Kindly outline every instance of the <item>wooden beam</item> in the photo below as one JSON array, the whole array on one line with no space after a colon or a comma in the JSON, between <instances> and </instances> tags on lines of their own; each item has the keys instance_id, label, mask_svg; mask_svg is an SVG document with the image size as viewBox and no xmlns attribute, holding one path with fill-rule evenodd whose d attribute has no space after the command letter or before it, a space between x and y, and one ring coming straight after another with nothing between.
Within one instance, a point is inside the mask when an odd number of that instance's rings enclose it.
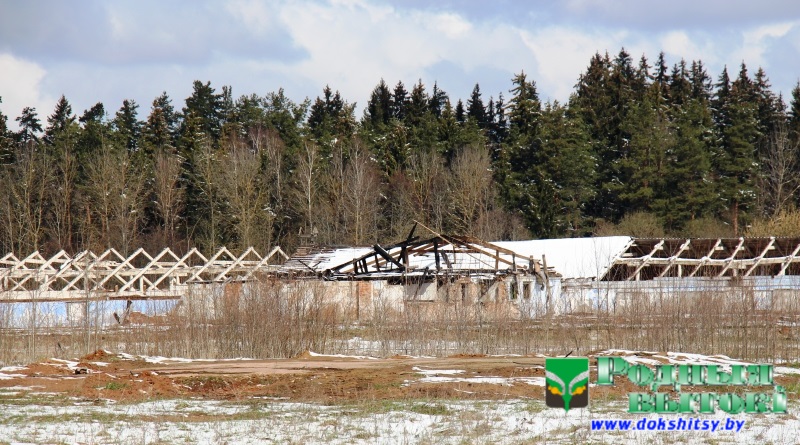
<instances>
[{"instance_id":1,"label":"wooden beam","mask_svg":"<svg viewBox=\"0 0 800 445\"><path fill-rule=\"evenodd\" d=\"M770 241L760 254L752 265L746 272L743 276L749 276L764 258L768 251L774 248L775 237L770 237Z\"/></svg>"},{"instance_id":2,"label":"wooden beam","mask_svg":"<svg viewBox=\"0 0 800 445\"><path fill-rule=\"evenodd\" d=\"M739 243L730 257L726 258L727 263L721 271L716 277L722 277L727 271L734 263L734 260L736 256L743 247L744 241L744 237L739 237Z\"/></svg>"},{"instance_id":3,"label":"wooden beam","mask_svg":"<svg viewBox=\"0 0 800 445\"><path fill-rule=\"evenodd\" d=\"M664 277L674 264L676 260L680 257L683 252L687 250L691 243L691 239L687 239L681 246L679 250L676 254L669 258L669 263L664 269L659 276L659 278Z\"/></svg>"},{"instance_id":4,"label":"wooden beam","mask_svg":"<svg viewBox=\"0 0 800 445\"><path fill-rule=\"evenodd\" d=\"M800 244L799 242L793 251L791 255L785 258L778 276L782 276L785 275L785 272L789 265L793 263L795 259L800 259L797 256L800 251Z\"/></svg>"},{"instance_id":5,"label":"wooden beam","mask_svg":"<svg viewBox=\"0 0 800 445\"><path fill-rule=\"evenodd\" d=\"M696 275L696 273L700 270L716 251L721 244L723 239L717 239L716 242L707 255L702 258L701 257L701 261L687 277L692 277Z\"/></svg>"},{"instance_id":6,"label":"wooden beam","mask_svg":"<svg viewBox=\"0 0 800 445\"><path fill-rule=\"evenodd\" d=\"M652 257L657 251L662 249L665 242L663 239L657 243L649 254L640 258L641 262L631 275L625 281L631 281L636 276L636 281L640 281L638 275L641 270L647 265L648 265L649 261Z\"/></svg>"}]
</instances>

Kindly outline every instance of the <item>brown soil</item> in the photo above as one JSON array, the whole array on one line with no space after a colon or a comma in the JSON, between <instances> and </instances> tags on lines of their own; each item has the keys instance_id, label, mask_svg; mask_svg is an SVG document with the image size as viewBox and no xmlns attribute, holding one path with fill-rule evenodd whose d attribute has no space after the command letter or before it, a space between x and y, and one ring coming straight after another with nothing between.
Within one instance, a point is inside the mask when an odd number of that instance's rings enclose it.
<instances>
[{"instance_id":1,"label":"brown soil","mask_svg":"<svg viewBox=\"0 0 800 445\"><path fill-rule=\"evenodd\" d=\"M128 360L104 351L97 351L78 360L80 373L60 362L31 363L26 369L10 372L24 376L0 381L0 388L27 387L32 392L49 392L90 399L107 399L135 401L159 398L201 397L215 399L242 400L254 397L273 398L283 400L335 403L352 401L427 398L486 399L522 398L543 399L543 387L512 380L505 384L463 382L429 383L419 381L426 376L413 368L428 370L463 370L457 375L441 375L460 378L493 377L515 378L544 376L544 359L540 357L453 356L445 358L418 358L397 355L386 359L361 359L349 357L316 356L307 352L291 359L247 360L154 364L139 360ZM627 392L650 392L621 378L613 387L592 387L592 399L625 399ZM777 379L781 384L797 383L797 376L783 376Z\"/></svg>"}]
</instances>

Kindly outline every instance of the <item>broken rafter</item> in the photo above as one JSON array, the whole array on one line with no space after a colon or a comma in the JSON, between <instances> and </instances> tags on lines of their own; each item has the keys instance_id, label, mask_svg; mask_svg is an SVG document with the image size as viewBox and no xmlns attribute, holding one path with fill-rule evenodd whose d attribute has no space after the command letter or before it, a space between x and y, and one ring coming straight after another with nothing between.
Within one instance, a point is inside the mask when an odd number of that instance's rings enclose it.
<instances>
[{"instance_id":1,"label":"broken rafter","mask_svg":"<svg viewBox=\"0 0 800 445\"><path fill-rule=\"evenodd\" d=\"M783 276L789 266L794 260L799 259L797 255L800 251L800 241L791 254L784 259L780 272L779 271L778 276Z\"/></svg>"},{"instance_id":2,"label":"broken rafter","mask_svg":"<svg viewBox=\"0 0 800 445\"><path fill-rule=\"evenodd\" d=\"M706 256L702 257L700 262L688 276L693 278L700 270L711 258L714 253L719 248L722 243L722 239L717 239L715 243Z\"/></svg>"},{"instance_id":3,"label":"broken rafter","mask_svg":"<svg viewBox=\"0 0 800 445\"><path fill-rule=\"evenodd\" d=\"M745 272L744 276L749 276L764 258L768 251L774 248L775 241L775 237L771 237L769 242L765 248L764 248L760 254L755 260L751 267Z\"/></svg>"},{"instance_id":4,"label":"broken rafter","mask_svg":"<svg viewBox=\"0 0 800 445\"><path fill-rule=\"evenodd\" d=\"M649 265L650 261L655 253L663 248L665 241L661 239L654 247L649 254L636 260L641 262L631 275L625 281L631 281L635 277L637 282L639 279L638 273L646 266Z\"/></svg>"},{"instance_id":5,"label":"broken rafter","mask_svg":"<svg viewBox=\"0 0 800 445\"><path fill-rule=\"evenodd\" d=\"M735 259L738 254L743 248L744 242L744 238L740 236L738 246L734 250L731 256L725 259L726 263L724 267L719 273L716 277L720 277L724 276L728 269L730 269L735 263Z\"/></svg>"},{"instance_id":6,"label":"broken rafter","mask_svg":"<svg viewBox=\"0 0 800 445\"><path fill-rule=\"evenodd\" d=\"M681 246L676 254L669 258L669 263L664 269L658 277L664 277L680 257L681 257L682 253L686 251L689 247L691 243L691 239L687 239Z\"/></svg>"}]
</instances>

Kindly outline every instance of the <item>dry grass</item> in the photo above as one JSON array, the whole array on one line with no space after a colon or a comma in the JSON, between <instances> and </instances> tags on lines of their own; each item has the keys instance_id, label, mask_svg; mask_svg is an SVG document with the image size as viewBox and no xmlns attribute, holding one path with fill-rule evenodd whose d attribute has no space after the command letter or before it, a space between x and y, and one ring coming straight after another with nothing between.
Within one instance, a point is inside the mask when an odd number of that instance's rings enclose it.
<instances>
[{"instance_id":1,"label":"dry grass","mask_svg":"<svg viewBox=\"0 0 800 445\"><path fill-rule=\"evenodd\" d=\"M379 298L373 298L369 319L358 314L347 300L333 305L325 283L313 281L284 282L264 279L261 283L195 290L175 308L164 302L136 302L137 311L167 315L138 319L138 324L119 325L111 318L112 303L92 303L84 316L57 322L42 309L24 311L12 310L10 305L0 305L0 364L27 363L48 357L76 357L101 348L140 355L181 356L191 358L266 358L291 357L307 350L323 353L389 356L397 354L445 356L456 354L516 354L577 355L605 349L623 349L653 351L681 351L708 354L722 354L737 358L756 361L794 360L800 353L800 332L794 325L800 318L800 291L775 293L769 298L741 285L705 293L631 292L604 309L569 315L558 315L537 319L523 319L508 302L478 304L468 301L407 303L401 311Z\"/></svg>"}]
</instances>

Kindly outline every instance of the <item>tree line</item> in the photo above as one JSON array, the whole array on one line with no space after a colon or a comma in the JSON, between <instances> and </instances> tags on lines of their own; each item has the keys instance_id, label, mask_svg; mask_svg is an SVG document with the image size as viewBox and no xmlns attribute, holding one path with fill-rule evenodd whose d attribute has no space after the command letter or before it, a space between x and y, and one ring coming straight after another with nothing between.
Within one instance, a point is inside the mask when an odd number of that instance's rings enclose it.
<instances>
[{"instance_id":1,"label":"tree line","mask_svg":"<svg viewBox=\"0 0 800 445\"><path fill-rule=\"evenodd\" d=\"M251 245L263 251L277 244L289 249L305 244L361 245L403 237L415 219L439 231L472 235L488 240L587 236L625 231L635 235L728 236L745 234L750 226L794 212L800 198L800 83L794 88L788 107L782 96L773 93L764 69L751 74L743 62L734 76L725 68L713 81L701 61L681 61L669 67L662 52L652 64L644 55L636 63L623 48L615 57L595 53L566 103L540 101L535 81L522 72L512 77L507 100L503 92L486 100L477 83L467 101L454 100L437 84L389 85L382 79L374 88L360 118L354 105L328 86L316 100L292 101L283 91L235 97L229 85L218 91L208 82L194 81L192 93L178 109L166 92L154 99L146 116L135 101L126 99L113 115L100 102L77 116L64 95L44 120L29 106L16 119L19 131L9 131L7 117L0 112L0 251L20 253L116 249L124 254L143 246L152 252L168 246L181 252L195 246L209 252L223 245L240 249Z\"/></svg>"}]
</instances>

